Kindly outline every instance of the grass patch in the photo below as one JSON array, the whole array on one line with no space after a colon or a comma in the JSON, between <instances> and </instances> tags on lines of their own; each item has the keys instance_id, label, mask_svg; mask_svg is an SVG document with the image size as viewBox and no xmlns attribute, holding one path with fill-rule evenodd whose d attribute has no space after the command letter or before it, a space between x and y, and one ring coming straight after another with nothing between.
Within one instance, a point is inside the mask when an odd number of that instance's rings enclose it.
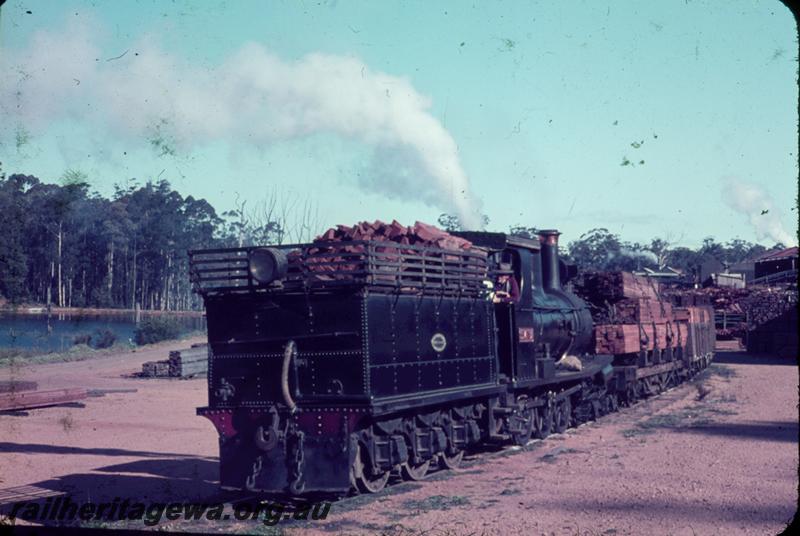
<instances>
[{"instance_id":1,"label":"grass patch","mask_svg":"<svg viewBox=\"0 0 800 536\"><path fill-rule=\"evenodd\" d=\"M62 426L63 430L67 432L71 431L74 427L74 420L71 414L68 413L63 416L59 418L58 423Z\"/></svg>"},{"instance_id":2,"label":"grass patch","mask_svg":"<svg viewBox=\"0 0 800 536\"><path fill-rule=\"evenodd\" d=\"M50 352L33 351L19 348L0 348L0 368L18 368L25 365L80 361L135 351L138 347L126 341L116 341L108 348L93 348L85 344L75 345L64 351ZM205 331L191 331L180 335L174 340L183 340L206 335Z\"/></svg>"},{"instance_id":3,"label":"grass patch","mask_svg":"<svg viewBox=\"0 0 800 536\"><path fill-rule=\"evenodd\" d=\"M422 483L412 482L403 482L387 486L384 490L376 494L361 494L346 498L336 503L336 513L342 513L358 509L363 506L391 495L395 495L412 491L423 487ZM432 479L429 476L426 480Z\"/></svg>"},{"instance_id":4,"label":"grass patch","mask_svg":"<svg viewBox=\"0 0 800 536\"><path fill-rule=\"evenodd\" d=\"M32 364L42 364L58 362L65 362L80 361L96 357L100 357L130 351L133 347L127 343L117 343L108 348L98 349L94 349L84 344L75 345L67 350L59 352L39 353L24 350L20 351L8 351L0 352L0 368L4 368L8 367L12 368Z\"/></svg>"},{"instance_id":5,"label":"grass patch","mask_svg":"<svg viewBox=\"0 0 800 536\"><path fill-rule=\"evenodd\" d=\"M635 428L627 429L622 431L623 436L629 438L642 435L652 434L656 432L660 429L671 429L688 428L706 426L714 421L708 415L733 415L737 412L722 408L718 408L708 405L692 406L686 409L671 413L653 416L641 422L636 423Z\"/></svg>"},{"instance_id":6,"label":"grass patch","mask_svg":"<svg viewBox=\"0 0 800 536\"><path fill-rule=\"evenodd\" d=\"M410 500L404 501L403 506L407 510L415 512L444 511L454 508L471 504L466 497L457 495L451 496L435 495L421 500Z\"/></svg>"},{"instance_id":7,"label":"grass patch","mask_svg":"<svg viewBox=\"0 0 800 536\"><path fill-rule=\"evenodd\" d=\"M556 461L557 457L563 454L577 453L582 452L578 450L570 448L560 447L556 447L542 456L540 460L545 462L552 463Z\"/></svg>"},{"instance_id":8,"label":"grass patch","mask_svg":"<svg viewBox=\"0 0 800 536\"><path fill-rule=\"evenodd\" d=\"M484 472L484 470L476 469L471 470L463 471L440 470L426 476L425 480L430 481L440 481L445 480L451 478L455 476L463 475L480 474Z\"/></svg>"},{"instance_id":9,"label":"grass patch","mask_svg":"<svg viewBox=\"0 0 800 536\"><path fill-rule=\"evenodd\" d=\"M521 494L521 490L520 490L516 488L505 488L507 489L503 489L500 493L501 496L508 496Z\"/></svg>"}]
</instances>

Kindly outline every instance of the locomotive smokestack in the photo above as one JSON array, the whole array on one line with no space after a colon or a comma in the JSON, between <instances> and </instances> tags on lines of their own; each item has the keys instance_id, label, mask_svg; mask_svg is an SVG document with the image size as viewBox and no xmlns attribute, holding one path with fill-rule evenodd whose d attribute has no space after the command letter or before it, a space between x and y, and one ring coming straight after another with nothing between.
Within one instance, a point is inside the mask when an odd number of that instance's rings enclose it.
<instances>
[{"instance_id":1,"label":"locomotive smokestack","mask_svg":"<svg viewBox=\"0 0 800 536\"><path fill-rule=\"evenodd\" d=\"M542 287L545 289L561 289L558 248L558 238L561 233L555 230L540 230L539 235L541 246L542 278L543 277Z\"/></svg>"}]
</instances>

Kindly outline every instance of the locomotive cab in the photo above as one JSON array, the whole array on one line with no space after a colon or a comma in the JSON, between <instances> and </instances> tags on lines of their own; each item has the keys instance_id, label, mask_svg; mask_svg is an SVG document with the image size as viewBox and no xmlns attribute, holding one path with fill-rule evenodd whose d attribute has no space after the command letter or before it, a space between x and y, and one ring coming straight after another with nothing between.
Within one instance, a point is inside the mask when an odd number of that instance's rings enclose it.
<instances>
[{"instance_id":1,"label":"locomotive cab","mask_svg":"<svg viewBox=\"0 0 800 536\"><path fill-rule=\"evenodd\" d=\"M494 278L501 272L500 265L509 265L519 289L518 299L497 301L494 306L500 372L505 376L505 381L516 387L534 386L555 378L555 362L566 355L582 356L590 352L592 325L591 315L585 303L561 286L561 277L574 275L566 265L558 259L558 231L542 231L537 240L502 233L474 232L453 233L491 251L490 257L494 265Z\"/></svg>"}]
</instances>

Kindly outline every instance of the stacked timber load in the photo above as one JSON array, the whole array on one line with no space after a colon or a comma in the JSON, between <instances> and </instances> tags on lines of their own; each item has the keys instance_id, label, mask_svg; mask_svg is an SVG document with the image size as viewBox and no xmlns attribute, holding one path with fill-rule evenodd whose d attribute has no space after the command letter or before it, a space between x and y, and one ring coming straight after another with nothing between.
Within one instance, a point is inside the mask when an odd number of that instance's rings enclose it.
<instances>
[{"instance_id":1,"label":"stacked timber load","mask_svg":"<svg viewBox=\"0 0 800 536\"><path fill-rule=\"evenodd\" d=\"M649 278L625 272L599 272L585 274L575 285L575 292L589 304L595 323L595 352L607 354L627 354L636 353L643 349L651 350L685 342L688 334L687 325L676 322L676 314L685 314L675 310L672 304L661 298L659 284Z\"/></svg>"},{"instance_id":2,"label":"stacked timber load","mask_svg":"<svg viewBox=\"0 0 800 536\"><path fill-rule=\"evenodd\" d=\"M797 287L784 285L771 287L755 286L739 289L724 287L710 287L698 289L670 289L665 292L673 305L686 306L712 305L718 320L717 335L719 338L733 337L743 338L748 330L752 330L772 320L797 307L798 299ZM724 326L720 323L719 319L723 319Z\"/></svg>"},{"instance_id":3,"label":"stacked timber load","mask_svg":"<svg viewBox=\"0 0 800 536\"><path fill-rule=\"evenodd\" d=\"M207 345L192 346L192 348L170 352L169 361L169 376L174 377L186 378L206 374L208 367L208 349Z\"/></svg>"},{"instance_id":4,"label":"stacked timber load","mask_svg":"<svg viewBox=\"0 0 800 536\"><path fill-rule=\"evenodd\" d=\"M792 309L796 309L798 301L798 292L796 288L756 288L745 298L740 303L741 308L747 316L748 325L748 329L751 330L781 316Z\"/></svg>"},{"instance_id":5,"label":"stacked timber load","mask_svg":"<svg viewBox=\"0 0 800 536\"><path fill-rule=\"evenodd\" d=\"M206 375L208 367L208 345L204 344L196 344L189 348L176 351L171 351L167 360L153 361L143 363L140 376L147 377L166 377L189 378L197 376Z\"/></svg>"},{"instance_id":6,"label":"stacked timber load","mask_svg":"<svg viewBox=\"0 0 800 536\"><path fill-rule=\"evenodd\" d=\"M148 377L169 377L169 360L163 360L161 361L152 361L143 363L141 376Z\"/></svg>"}]
</instances>

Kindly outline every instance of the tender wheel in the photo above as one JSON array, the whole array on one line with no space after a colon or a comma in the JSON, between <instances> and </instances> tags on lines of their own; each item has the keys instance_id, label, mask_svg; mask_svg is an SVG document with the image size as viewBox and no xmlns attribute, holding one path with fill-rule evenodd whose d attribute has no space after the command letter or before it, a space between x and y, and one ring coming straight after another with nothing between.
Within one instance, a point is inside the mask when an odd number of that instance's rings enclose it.
<instances>
[{"instance_id":1,"label":"tender wheel","mask_svg":"<svg viewBox=\"0 0 800 536\"><path fill-rule=\"evenodd\" d=\"M430 467L430 460L427 460L420 465L413 466L409 463L406 463L401 466L401 472L404 480L417 481L424 479Z\"/></svg>"},{"instance_id":2,"label":"tender wheel","mask_svg":"<svg viewBox=\"0 0 800 536\"><path fill-rule=\"evenodd\" d=\"M444 452L440 454L440 466L445 469L455 469L459 467L463 459L464 451L462 450L453 455L449 455Z\"/></svg>"},{"instance_id":3,"label":"tender wheel","mask_svg":"<svg viewBox=\"0 0 800 536\"><path fill-rule=\"evenodd\" d=\"M555 412L554 425L555 430L557 433L561 433L565 432L569 425L569 419L571 411L571 404L569 398L566 398L563 402L559 404Z\"/></svg>"},{"instance_id":4,"label":"tender wheel","mask_svg":"<svg viewBox=\"0 0 800 536\"><path fill-rule=\"evenodd\" d=\"M376 493L380 491L385 487L390 475L389 471L384 471L374 475L369 473L368 465L364 463L364 448L359 444L358 449L353 468L356 484L359 490L364 493Z\"/></svg>"}]
</instances>

